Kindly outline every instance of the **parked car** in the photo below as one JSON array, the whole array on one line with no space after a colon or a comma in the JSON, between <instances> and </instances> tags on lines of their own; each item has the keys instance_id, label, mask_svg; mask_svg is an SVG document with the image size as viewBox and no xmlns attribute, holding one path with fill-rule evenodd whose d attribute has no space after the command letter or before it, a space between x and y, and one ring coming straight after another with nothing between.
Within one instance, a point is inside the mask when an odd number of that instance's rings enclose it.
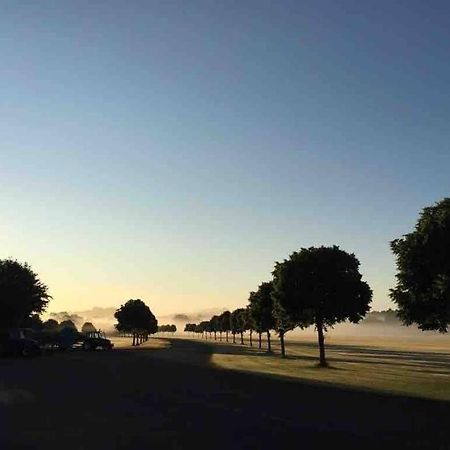
<instances>
[{"instance_id":1,"label":"parked car","mask_svg":"<svg viewBox=\"0 0 450 450\"><path fill-rule=\"evenodd\" d=\"M10 356L31 357L41 355L41 350L39 345L36 340L26 337L22 329L8 329L6 330L0 330L0 354L3 356Z\"/></svg>"}]
</instances>

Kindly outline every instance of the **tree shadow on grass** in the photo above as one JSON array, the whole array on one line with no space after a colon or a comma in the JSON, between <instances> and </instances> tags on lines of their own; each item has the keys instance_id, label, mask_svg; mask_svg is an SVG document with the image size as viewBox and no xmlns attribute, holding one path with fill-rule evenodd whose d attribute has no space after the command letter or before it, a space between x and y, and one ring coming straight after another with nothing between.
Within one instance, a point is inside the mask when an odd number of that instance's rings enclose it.
<instances>
[{"instance_id":1,"label":"tree shadow on grass","mask_svg":"<svg viewBox=\"0 0 450 450\"><path fill-rule=\"evenodd\" d=\"M341 364L364 364L395 367L418 371L424 371L431 375L450 375L450 354L441 353L389 350L358 346L329 344L326 348L329 367L333 370L351 370L348 368L335 366ZM195 359L199 362L206 362L212 353L226 355L236 355L248 357L281 358L279 352L272 352L252 346L215 341L185 341L181 339L172 339L173 353L184 353L188 351L196 353ZM321 368L317 366L318 356L305 354L289 354L289 349L296 351L318 351L317 346L312 343L288 343L286 356L283 360L292 361L303 361L312 364L307 368Z\"/></svg>"}]
</instances>

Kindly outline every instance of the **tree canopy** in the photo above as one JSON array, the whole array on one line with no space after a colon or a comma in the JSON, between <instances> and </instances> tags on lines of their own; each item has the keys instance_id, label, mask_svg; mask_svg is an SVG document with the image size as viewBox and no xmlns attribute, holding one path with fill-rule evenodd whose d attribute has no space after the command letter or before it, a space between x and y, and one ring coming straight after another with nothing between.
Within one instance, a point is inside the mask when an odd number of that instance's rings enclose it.
<instances>
[{"instance_id":1,"label":"tree canopy","mask_svg":"<svg viewBox=\"0 0 450 450\"><path fill-rule=\"evenodd\" d=\"M58 332L59 330L59 324L56 320L52 319L49 319L43 323L43 327L44 331L49 332Z\"/></svg>"},{"instance_id":2,"label":"tree canopy","mask_svg":"<svg viewBox=\"0 0 450 450\"><path fill-rule=\"evenodd\" d=\"M158 325L155 317L148 306L140 299L130 299L123 305L118 308L114 315L118 322L115 326L118 331L129 333L133 333L133 338L138 334L155 334L158 330Z\"/></svg>"},{"instance_id":3,"label":"tree canopy","mask_svg":"<svg viewBox=\"0 0 450 450\"><path fill-rule=\"evenodd\" d=\"M299 251L292 253L288 259L276 264L273 272L274 280L273 298L292 321L303 327L315 325L318 332L320 352L320 364L326 366L323 331L337 323L347 320L356 323L361 320L368 311L372 296L372 291L366 282L362 281L362 277L359 271L359 262L354 254L350 254L342 250L338 246L328 247L317 247L303 248Z\"/></svg>"},{"instance_id":4,"label":"tree canopy","mask_svg":"<svg viewBox=\"0 0 450 450\"><path fill-rule=\"evenodd\" d=\"M81 332L84 333L92 333L96 331L96 327L94 326L92 322L86 322L82 325Z\"/></svg>"},{"instance_id":5,"label":"tree canopy","mask_svg":"<svg viewBox=\"0 0 450 450\"><path fill-rule=\"evenodd\" d=\"M275 319L273 313L274 306L272 297L273 283L271 282L263 282L258 288L257 292L251 292L249 296L249 304L250 318L254 329L260 333L273 329L275 325Z\"/></svg>"},{"instance_id":6,"label":"tree canopy","mask_svg":"<svg viewBox=\"0 0 450 450\"><path fill-rule=\"evenodd\" d=\"M423 209L413 232L391 242L391 248L396 258L397 272L397 283L395 288L391 290L390 296L398 307L398 315L405 325L415 323L423 330L437 330L443 333L447 331L450 320L450 198L446 198L432 206Z\"/></svg>"},{"instance_id":7,"label":"tree canopy","mask_svg":"<svg viewBox=\"0 0 450 450\"><path fill-rule=\"evenodd\" d=\"M40 281L37 275L26 262L22 264L12 259L0 260L0 327L19 327L24 326L32 314L40 314L46 309L48 302L51 298L46 285Z\"/></svg>"},{"instance_id":8,"label":"tree canopy","mask_svg":"<svg viewBox=\"0 0 450 450\"><path fill-rule=\"evenodd\" d=\"M77 328L75 324L72 320L63 320L59 325L59 329L62 330L68 328L75 330L77 330Z\"/></svg>"}]
</instances>

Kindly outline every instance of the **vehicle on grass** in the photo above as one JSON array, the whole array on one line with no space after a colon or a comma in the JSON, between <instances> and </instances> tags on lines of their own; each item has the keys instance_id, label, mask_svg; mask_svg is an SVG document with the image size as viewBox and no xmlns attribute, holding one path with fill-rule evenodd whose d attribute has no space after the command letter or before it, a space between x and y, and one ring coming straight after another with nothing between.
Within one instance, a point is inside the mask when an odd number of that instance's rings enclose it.
<instances>
[{"instance_id":1,"label":"vehicle on grass","mask_svg":"<svg viewBox=\"0 0 450 450\"><path fill-rule=\"evenodd\" d=\"M113 347L113 343L108 339L107 339L105 334L102 330L98 330L94 332L89 332L83 335L83 341L82 346L83 350L94 350L98 349L111 350Z\"/></svg>"},{"instance_id":2,"label":"vehicle on grass","mask_svg":"<svg viewBox=\"0 0 450 450\"><path fill-rule=\"evenodd\" d=\"M41 349L37 341L27 337L22 329L16 328L18 329L12 329L0 330L0 355L5 356L33 357L41 354Z\"/></svg>"}]
</instances>

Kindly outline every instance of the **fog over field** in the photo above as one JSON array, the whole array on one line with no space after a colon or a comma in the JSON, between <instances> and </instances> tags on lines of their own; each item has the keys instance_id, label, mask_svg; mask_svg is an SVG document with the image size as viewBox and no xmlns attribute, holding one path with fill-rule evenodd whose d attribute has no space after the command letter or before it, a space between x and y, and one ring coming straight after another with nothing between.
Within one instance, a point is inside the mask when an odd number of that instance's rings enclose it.
<instances>
[{"instance_id":1,"label":"fog over field","mask_svg":"<svg viewBox=\"0 0 450 450\"><path fill-rule=\"evenodd\" d=\"M385 312L375 312L368 313L365 320L358 324L342 323L328 330L326 337L328 343L332 343L334 338L341 340L347 337L355 341L359 336L363 341L375 338L385 343L390 339L414 345L419 344L436 344L440 346L450 345L450 334L442 334L435 331L421 331L414 325L404 327L391 311ZM71 319L79 328L85 321L90 321L98 328L110 333L115 331L114 326L115 322L114 315L116 308L112 307L94 307L87 310L67 312L57 312L49 313L48 316L59 321ZM196 323L210 319L213 315L222 313L227 308L210 308L192 312L181 312L157 317L159 324L175 324L178 330L177 334L182 334L184 327L186 323ZM287 333L286 340L294 341L304 338L315 339L316 333L313 326L303 330L298 328Z\"/></svg>"}]
</instances>

